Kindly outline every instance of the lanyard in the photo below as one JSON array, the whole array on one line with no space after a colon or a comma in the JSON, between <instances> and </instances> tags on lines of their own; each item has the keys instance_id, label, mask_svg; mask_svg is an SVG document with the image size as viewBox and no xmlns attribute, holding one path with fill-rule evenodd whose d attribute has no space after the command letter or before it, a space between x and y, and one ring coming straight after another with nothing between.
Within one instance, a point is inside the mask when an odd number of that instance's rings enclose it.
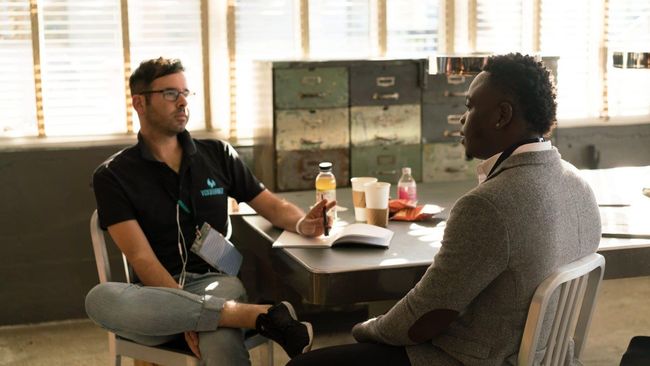
<instances>
[{"instance_id":1,"label":"lanyard","mask_svg":"<svg viewBox=\"0 0 650 366\"><path fill-rule=\"evenodd\" d=\"M512 155L513 152L519 147L523 145L533 143L543 142L545 141L543 137L532 138L526 139L512 145L505 150L503 152L499 157L491 169L487 176L488 178L502 162Z\"/></svg>"}]
</instances>

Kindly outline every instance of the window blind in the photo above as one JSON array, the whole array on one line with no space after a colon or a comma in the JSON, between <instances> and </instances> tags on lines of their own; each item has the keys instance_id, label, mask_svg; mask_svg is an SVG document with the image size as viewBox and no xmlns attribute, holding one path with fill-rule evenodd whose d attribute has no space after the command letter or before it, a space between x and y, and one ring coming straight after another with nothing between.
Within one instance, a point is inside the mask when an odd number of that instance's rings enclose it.
<instances>
[{"instance_id":1,"label":"window blind","mask_svg":"<svg viewBox=\"0 0 650 366\"><path fill-rule=\"evenodd\" d=\"M201 0L159 0L153 1L133 0L128 2L131 64L133 72L142 61L160 57L180 59L185 67L185 76L190 90L197 94L189 99L190 118L187 126L187 130L197 130L205 128L203 88L204 88L201 27ZM133 109L133 117L134 131L138 131L140 126L137 114Z\"/></svg>"},{"instance_id":2,"label":"window blind","mask_svg":"<svg viewBox=\"0 0 650 366\"><path fill-rule=\"evenodd\" d=\"M253 136L253 123L256 116L255 94L267 90L270 94L270 86L264 86L256 71L255 60L264 60L294 59L300 56L300 44L295 30L297 19L294 15L296 11L296 2L292 0L277 0L272 2L264 0L237 0L235 11L236 69L236 98L237 138L249 138Z\"/></svg>"},{"instance_id":3,"label":"window blind","mask_svg":"<svg viewBox=\"0 0 650 366\"><path fill-rule=\"evenodd\" d=\"M602 77L599 70L599 44L602 31L602 10L589 0L543 0L541 6L541 22L540 48L542 54L550 56L559 56L558 65L557 93L558 109L557 115L561 126L562 119L573 119L598 118L601 111L603 98Z\"/></svg>"},{"instance_id":4,"label":"window blind","mask_svg":"<svg viewBox=\"0 0 650 366\"><path fill-rule=\"evenodd\" d=\"M524 47L525 43L522 38L524 34L527 34L524 25L522 0L477 0L476 5L476 51L480 52L503 53L521 51Z\"/></svg>"},{"instance_id":5,"label":"window blind","mask_svg":"<svg viewBox=\"0 0 650 366\"><path fill-rule=\"evenodd\" d=\"M51 136L107 134L125 131L125 108L123 86L122 56L119 3L111 0L44 0L39 2L40 18L39 24L41 36L41 57L43 88L43 108L46 135Z\"/></svg>"},{"instance_id":6,"label":"window blind","mask_svg":"<svg viewBox=\"0 0 650 366\"><path fill-rule=\"evenodd\" d=\"M0 137L36 136L38 133L37 129L32 47L31 37L30 7L29 0L0 0L0 80L2 80L2 88L0 88L0 108L3 112L3 116L0 120Z\"/></svg>"},{"instance_id":7,"label":"window blind","mask_svg":"<svg viewBox=\"0 0 650 366\"><path fill-rule=\"evenodd\" d=\"M439 0L387 0L387 56L396 58L413 57L427 57L435 54L438 49Z\"/></svg>"},{"instance_id":8,"label":"window blind","mask_svg":"<svg viewBox=\"0 0 650 366\"><path fill-rule=\"evenodd\" d=\"M310 58L323 59L362 58L370 56L370 15L369 0L310 0L309 5Z\"/></svg>"},{"instance_id":9,"label":"window blind","mask_svg":"<svg viewBox=\"0 0 650 366\"><path fill-rule=\"evenodd\" d=\"M608 43L609 47L608 68L608 86L609 114L614 117L621 116L650 115L650 69L622 69L612 67L612 51L633 52L650 52L650 3L646 0L617 0L609 2L609 22Z\"/></svg>"}]
</instances>

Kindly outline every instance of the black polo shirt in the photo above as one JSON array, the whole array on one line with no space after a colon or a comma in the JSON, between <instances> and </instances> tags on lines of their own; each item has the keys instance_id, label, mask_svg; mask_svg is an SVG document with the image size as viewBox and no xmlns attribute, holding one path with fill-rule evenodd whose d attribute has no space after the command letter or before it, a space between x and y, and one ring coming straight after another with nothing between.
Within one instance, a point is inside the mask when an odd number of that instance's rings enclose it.
<instances>
[{"instance_id":1,"label":"black polo shirt","mask_svg":"<svg viewBox=\"0 0 650 366\"><path fill-rule=\"evenodd\" d=\"M160 262L172 275L179 274L183 268L178 246L178 233L176 215L178 203L179 219L189 256L186 270L190 272L203 273L208 271L209 265L189 250L195 238L196 228L206 222L225 235L228 223L227 206L228 195L240 202L248 202L264 190L264 186L248 169L231 145L223 141L194 139L185 131L177 136L184 151L181 166L178 174L164 163L155 159L139 134L138 143L115 154L97 168L93 176L93 184L101 228L132 219L137 220Z\"/></svg>"}]
</instances>

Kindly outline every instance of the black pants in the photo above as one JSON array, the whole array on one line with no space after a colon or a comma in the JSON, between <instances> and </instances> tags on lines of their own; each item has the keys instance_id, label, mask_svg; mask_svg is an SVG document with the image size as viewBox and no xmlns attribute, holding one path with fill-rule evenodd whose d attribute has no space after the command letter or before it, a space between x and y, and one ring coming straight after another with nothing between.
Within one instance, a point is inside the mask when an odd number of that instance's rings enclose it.
<instances>
[{"instance_id":1,"label":"black pants","mask_svg":"<svg viewBox=\"0 0 650 366\"><path fill-rule=\"evenodd\" d=\"M360 365L387 366L410 366L411 364L404 347L399 347L382 344L368 343L358 343L352 344L335 346L318 349L298 356L292 359L286 366L330 366L334 365L339 366L356 366Z\"/></svg>"}]
</instances>

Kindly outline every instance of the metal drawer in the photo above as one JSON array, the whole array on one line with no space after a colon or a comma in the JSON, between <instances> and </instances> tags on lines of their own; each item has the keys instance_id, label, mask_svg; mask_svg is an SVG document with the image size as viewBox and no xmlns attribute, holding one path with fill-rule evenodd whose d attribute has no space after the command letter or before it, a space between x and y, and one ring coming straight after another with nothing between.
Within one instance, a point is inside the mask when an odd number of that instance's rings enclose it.
<instances>
[{"instance_id":1,"label":"metal drawer","mask_svg":"<svg viewBox=\"0 0 650 366\"><path fill-rule=\"evenodd\" d=\"M419 83L419 77L421 70L420 63L416 61L397 61L387 62L368 61L350 66L350 105L383 105L412 104L419 103L421 98L421 91Z\"/></svg>"},{"instance_id":2,"label":"metal drawer","mask_svg":"<svg viewBox=\"0 0 650 366\"><path fill-rule=\"evenodd\" d=\"M323 161L329 161L333 163L333 172L336 178L337 183L337 187L344 187L349 185L349 149L344 149L311 150L295 151L278 151L276 160L277 172L277 191L300 190L306 190L315 189L315 178L319 171L318 164Z\"/></svg>"},{"instance_id":3,"label":"metal drawer","mask_svg":"<svg viewBox=\"0 0 650 366\"><path fill-rule=\"evenodd\" d=\"M302 109L288 110L276 110L275 125L275 146L277 150L303 150L318 149L347 148L350 142L349 125L349 112L348 108L331 108L327 109L306 110Z\"/></svg>"},{"instance_id":4,"label":"metal drawer","mask_svg":"<svg viewBox=\"0 0 650 366\"><path fill-rule=\"evenodd\" d=\"M421 137L420 131L421 127L421 108L419 104L412 105L376 106L354 106L350 108L350 116L351 120L350 131L350 139L352 146L368 146L383 145L406 144L419 144Z\"/></svg>"},{"instance_id":5,"label":"metal drawer","mask_svg":"<svg viewBox=\"0 0 650 366\"><path fill-rule=\"evenodd\" d=\"M381 181L388 182L395 185L401 175L401 167L411 167L413 176L417 182L421 180L421 144L407 145L374 146L364 147L352 147L350 152L351 156L351 176L369 176L376 177Z\"/></svg>"},{"instance_id":6,"label":"metal drawer","mask_svg":"<svg viewBox=\"0 0 650 366\"><path fill-rule=\"evenodd\" d=\"M422 93L422 103L447 104L463 104L464 106L467 91L475 75L452 75L436 74L427 76L427 86Z\"/></svg>"},{"instance_id":7,"label":"metal drawer","mask_svg":"<svg viewBox=\"0 0 650 366\"><path fill-rule=\"evenodd\" d=\"M466 159L465 150L461 143L435 143L433 144L424 144L422 148L422 156L423 182L429 182L475 180L477 179L476 170L476 166L481 162L477 158L469 161Z\"/></svg>"},{"instance_id":8,"label":"metal drawer","mask_svg":"<svg viewBox=\"0 0 650 366\"><path fill-rule=\"evenodd\" d=\"M274 69L274 99L275 107L279 109L301 109L323 108L344 107L348 107L348 72L346 67L324 67L322 68L315 67L311 68L285 69Z\"/></svg>"},{"instance_id":9,"label":"metal drawer","mask_svg":"<svg viewBox=\"0 0 650 366\"><path fill-rule=\"evenodd\" d=\"M460 120L466 109L465 104L453 103L445 104L422 104L422 124L421 131L423 143L440 142L457 142L461 139L459 134L461 127Z\"/></svg>"}]
</instances>

